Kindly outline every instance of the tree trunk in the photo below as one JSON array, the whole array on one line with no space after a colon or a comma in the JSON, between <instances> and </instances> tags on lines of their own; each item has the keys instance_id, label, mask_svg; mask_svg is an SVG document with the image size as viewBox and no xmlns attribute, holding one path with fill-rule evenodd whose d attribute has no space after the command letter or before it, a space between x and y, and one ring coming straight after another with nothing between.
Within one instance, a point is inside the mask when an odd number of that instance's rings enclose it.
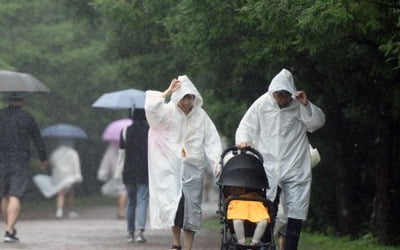
<instances>
[{"instance_id":1,"label":"tree trunk","mask_svg":"<svg viewBox=\"0 0 400 250\"><path fill-rule=\"evenodd\" d=\"M376 235L385 242L388 242L390 237L389 234L390 222L392 219L390 215L390 198L389 194L391 179L391 168L392 164L391 155L393 143L391 128L391 116L390 112L391 104L387 101L381 102L380 115L377 120L377 133L376 144L377 148L376 153L376 183L375 206L375 211ZM382 96L386 96L385 88L382 88ZM385 101L391 98L383 98Z\"/></svg>"},{"instance_id":2,"label":"tree trunk","mask_svg":"<svg viewBox=\"0 0 400 250\"><path fill-rule=\"evenodd\" d=\"M348 157L346 157L345 151L342 142L337 142L335 146L336 150L336 153L339 157L335 170L336 192L336 201L337 223L337 228L339 235L347 235L351 234L352 230L352 223L350 207L350 194L352 190L349 186L349 178L348 169L350 163L347 161Z\"/></svg>"}]
</instances>

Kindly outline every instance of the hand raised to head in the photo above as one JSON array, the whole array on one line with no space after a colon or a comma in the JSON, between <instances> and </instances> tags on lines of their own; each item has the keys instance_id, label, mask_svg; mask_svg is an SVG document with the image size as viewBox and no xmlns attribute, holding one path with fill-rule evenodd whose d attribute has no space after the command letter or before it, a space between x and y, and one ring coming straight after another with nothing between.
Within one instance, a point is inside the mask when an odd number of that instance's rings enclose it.
<instances>
[{"instance_id":1,"label":"hand raised to head","mask_svg":"<svg viewBox=\"0 0 400 250\"><path fill-rule=\"evenodd\" d=\"M295 95L297 101L298 101L304 105L307 105L308 103L308 99L307 95L305 91L297 91Z\"/></svg>"},{"instance_id":2,"label":"hand raised to head","mask_svg":"<svg viewBox=\"0 0 400 250\"><path fill-rule=\"evenodd\" d=\"M180 87L181 85L180 81L174 78L171 82L169 86L162 94L163 97L168 97L166 96L170 95Z\"/></svg>"}]
</instances>

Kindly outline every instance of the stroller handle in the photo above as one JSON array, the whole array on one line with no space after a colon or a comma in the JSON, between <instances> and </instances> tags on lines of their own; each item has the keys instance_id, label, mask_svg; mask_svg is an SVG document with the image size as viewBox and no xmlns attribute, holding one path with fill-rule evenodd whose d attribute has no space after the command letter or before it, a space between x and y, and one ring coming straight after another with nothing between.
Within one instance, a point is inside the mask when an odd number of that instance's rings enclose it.
<instances>
[{"instance_id":1,"label":"stroller handle","mask_svg":"<svg viewBox=\"0 0 400 250\"><path fill-rule=\"evenodd\" d=\"M221 155L220 164L223 165L223 160L227 153L232 152L233 152L234 155L237 155L238 153L239 150L240 152L240 154L246 153L248 151L256 155L256 156L262 164L263 162L263 158L261 154L255 149L249 146L250 147L240 148L236 147L238 146L235 146L225 149Z\"/></svg>"}]
</instances>

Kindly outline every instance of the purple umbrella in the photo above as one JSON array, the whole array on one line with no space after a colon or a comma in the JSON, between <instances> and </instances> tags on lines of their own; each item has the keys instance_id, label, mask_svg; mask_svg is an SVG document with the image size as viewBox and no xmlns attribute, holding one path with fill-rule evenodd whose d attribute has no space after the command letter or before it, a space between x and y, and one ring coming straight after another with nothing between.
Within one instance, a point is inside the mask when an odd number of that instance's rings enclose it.
<instances>
[{"instance_id":1,"label":"purple umbrella","mask_svg":"<svg viewBox=\"0 0 400 250\"><path fill-rule=\"evenodd\" d=\"M102 138L105 141L119 142L120 137L120 133L122 129L132 124L133 121L131 119L125 118L126 119L122 119L111 122L106 128L103 133Z\"/></svg>"}]
</instances>

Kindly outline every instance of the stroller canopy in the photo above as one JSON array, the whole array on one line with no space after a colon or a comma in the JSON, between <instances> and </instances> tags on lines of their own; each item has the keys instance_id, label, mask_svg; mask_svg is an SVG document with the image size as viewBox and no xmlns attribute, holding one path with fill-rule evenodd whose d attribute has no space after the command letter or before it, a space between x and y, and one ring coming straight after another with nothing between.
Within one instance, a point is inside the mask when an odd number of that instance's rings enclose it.
<instances>
[{"instance_id":1,"label":"stroller canopy","mask_svg":"<svg viewBox=\"0 0 400 250\"><path fill-rule=\"evenodd\" d=\"M267 177L263 165L262 160L257 157L261 157L258 152L253 149L249 151L242 151L238 154L235 155L230 159L222 167L222 172L217 184L224 186L232 186L252 188L259 189L267 189L269 186ZM256 152L256 155L252 154L253 151ZM223 164L223 159L221 159L221 164ZM221 156L224 157L226 152Z\"/></svg>"}]
</instances>

